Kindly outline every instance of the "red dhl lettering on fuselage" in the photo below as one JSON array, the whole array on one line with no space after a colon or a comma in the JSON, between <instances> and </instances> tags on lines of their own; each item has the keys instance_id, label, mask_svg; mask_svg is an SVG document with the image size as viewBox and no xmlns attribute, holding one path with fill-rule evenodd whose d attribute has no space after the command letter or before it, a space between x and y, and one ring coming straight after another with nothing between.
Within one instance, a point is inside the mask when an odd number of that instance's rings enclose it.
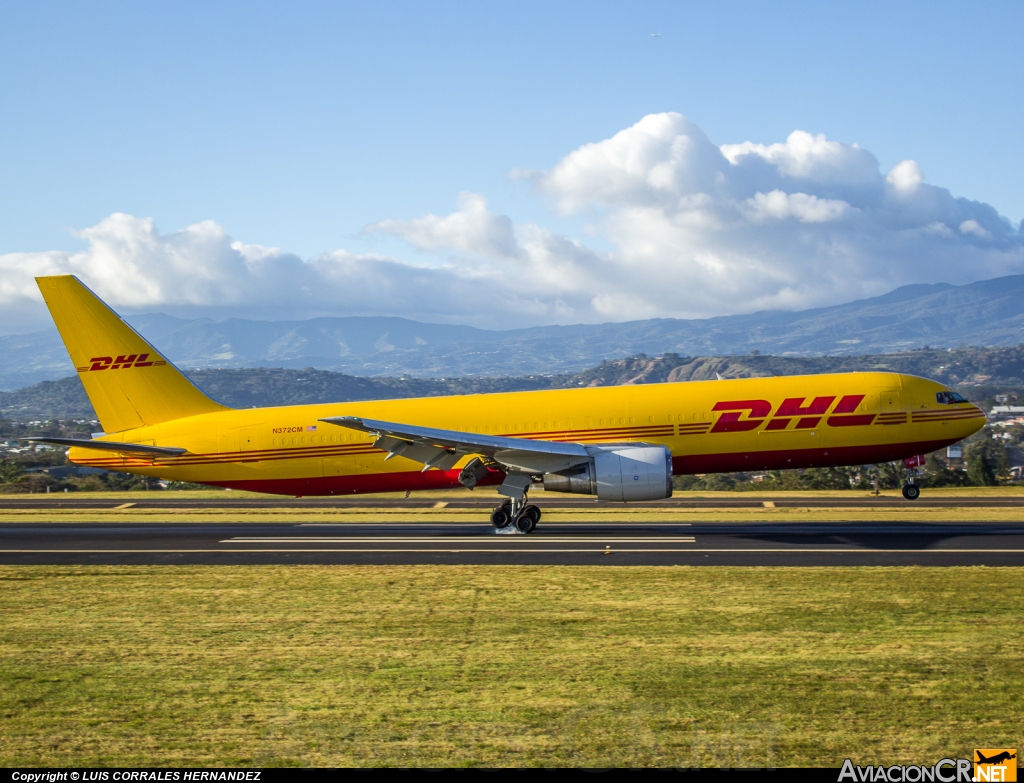
<instances>
[{"instance_id":1,"label":"red dhl lettering on fuselage","mask_svg":"<svg viewBox=\"0 0 1024 783\"><path fill-rule=\"evenodd\" d=\"M836 396L825 396L815 397L807 404L807 398L786 398L770 419L772 404L765 400L740 400L717 402L713 408L714 412L722 412L709 433L743 432L757 429L766 422L765 431L785 431L794 421L793 430L814 429L825 419L828 426L834 427L870 425L876 418L875 414L855 413L866 395L844 395L832 409Z\"/></svg>"},{"instance_id":2,"label":"red dhl lettering on fuselage","mask_svg":"<svg viewBox=\"0 0 1024 783\"><path fill-rule=\"evenodd\" d=\"M160 360L149 361L150 353L119 355L115 357L107 356L93 357L89 360L92 364L75 368L80 373L95 371L125 369L132 367L141 368L166 365L166 361Z\"/></svg>"}]
</instances>

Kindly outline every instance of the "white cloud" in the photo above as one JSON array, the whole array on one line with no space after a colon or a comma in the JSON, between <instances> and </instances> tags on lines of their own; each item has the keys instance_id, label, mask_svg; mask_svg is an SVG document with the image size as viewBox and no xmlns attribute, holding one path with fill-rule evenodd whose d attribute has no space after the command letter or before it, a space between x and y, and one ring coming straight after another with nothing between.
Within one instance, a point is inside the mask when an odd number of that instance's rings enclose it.
<instances>
[{"instance_id":1,"label":"white cloud","mask_svg":"<svg viewBox=\"0 0 1024 783\"><path fill-rule=\"evenodd\" d=\"M701 129L678 114L652 114L607 140L582 146L562 159L551 171L535 177L541 191L555 198L563 212L574 212L594 206L626 206L650 203L669 203L684 194L708 192L714 189L716 181L727 164Z\"/></svg>"},{"instance_id":2,"label":"white cloud","mask_svg":"<svg viewBox=\"0 0 1024 783\"><path fill-rule=\"evenodd\" d=\"M822 223L841 219L850 209L850 205L845 201L833 199L823 199L804 193L788 194L780 190L774 190L769 193L758 193L744 203L744 210L750 219L757 221L772 218L780 220L793 217L804 223Z\"/></svg>"},{"instance_id":3,"label":"white cloud","mask_svg":"<svg viewBox=\"0 0 1024 783\"><path fill-rule=\"evenodd\" d=\"M88 244L81 252L14 253L0 256L0 330L6 333L28 332L51 325L33 277L74 273L113 307L126 311L170 311L184 316L245 317L264 319L305 318L327 315L396 315L421 320L499 326L575 320L579 312L590 312L589 294L578 290L573 269L579 257L597 257L577 244L537 228L524 228L522 252L511 237L511 220L487 212L481 198L463 198L464 211L437 220L394 222L390 228L420 232L423 248L451 245L466 253L521 253L523 258L493 266L468 258L423 267L384 257L351 254L341 250L304 260L280 250L233 240L220 225L207 221L170 234L161 234L151 219L117 213L79 234ZM507 222L509 237L488 236L489 229ZM424 226L436 227L436 242Z\"/></svg>"},{"instance_id":4,"label":"white cloud","mask_svg":"<svg viewBox=\"0 0 1024 783\"><path fill-rule=\"evenodd\" d=\"M465 253L482 256L516 256L518 252L512 222L508 217L488 212L486 198L477 194L466 192L459 195L459 211L444 217L432 215L410 221L386 220L369 226L366 230L399 235L421 250L432 251L442 249L453 249Z\"/></svg>"},{"instance_id":5,"label":"white cloud","mask_svg":"<svg viewBox=\"0 0 1024 783\"><path fill-rule=\"evenodd\" d=\"M909 194L914 192L924 179L924 175L916 161L910 160L905 160L894 166L886 176L886 181L897 191L904 194Z\"/></svg>"},{"instance_id":6,"label":"white cloud","mask_svg":"<svg viewBox=\"0 0 1024 783\"><path fill-rule=\"evenodd\" d=\"M677 113L651 115L607 140L583 146L565 157L546 174L533 175L536 191L551 198L560 210L591 215L590 231L615 246L609 261L620 273L613 282L590 276L587 283L602 290L603 311L630 318L639 292L646 312L668 316L699 317L769 308L793 309L832 304L881 293L906 283L942 281L960 283L1024 271L1024 236L989 205L955 198L946 190L925 183L918 163L905 160L883 177L876 157L859 146L800 131L792 132L784 143L764 144L748 142L715 146L698 127Z\"/></svg>"},{"instance_id":7,"label":"white cloud","mask_svg":"<svg viewBox=\"0 0 1024 783\"><path fill-rule=\"evenodd\" d=\"M945 223L936 221L925 226L924 231L948 238L956 238L955 232L947 225Z\"/></svg>"},{"instance_id":8,"label":"white cloud","mask_svg":"<svg viewBox=\"0 0 1024 783\"><path fill-rule=\"evenodd\" d=\"M734 166L742 166L748 158L760 159L774 166L780 174L786 177L821 182L833 182L840 180L848 184L855 182L870 182L877 178L878 163L874 156L863 150L856 144L846 144L827 140L824 134L815 135L799 130L791 133L786 142L767 145L746 142L739 144L725 144L720 147L722 155Z\"/></svg>"},{"instance_id":9,"label":"white cloud","mask_svg":"<svg viewBox=\"0 0 1024 783\"><path fill-rule=\"evenodd\" d=\"M858 146L795 130L783 143L714 144L699 127L677 113L652 114L609 138L574 149L548 171L527 173L536 193L564 213L582 215L587 224L581 237L573 238L493 212L482 195L464 192L452 214L377 222L366 232L398 236L429 257L418 264L339 251L304 260L277 248L247 244L210 221L161 235L152 220L118 213L79 233L87 245L83 251L0 254L0 329L23 332L47 322L32 276L74 272L116 307L144 310L187 308L189 313L270 318L381 314L494 327L662 317L701 317L771 308L795 309L844 302L914 282L965 282L1024 271L1024 236L988 204L954 198L947 190L926 183L917 162L904 160L883 176L875 156Z\"/></svg>"},{"instance_id":10,"label":"white cloud","mask_svg":"<svg viewBox=\"0 0 1024 783\"><path fill-rule=\"evenodd\" d=\"M977 220L971 219L962 222L959 227L961 234L970 234L978 237L988 239L992 237L991 233L982 226Z\"/></svg>"}]
</instances>

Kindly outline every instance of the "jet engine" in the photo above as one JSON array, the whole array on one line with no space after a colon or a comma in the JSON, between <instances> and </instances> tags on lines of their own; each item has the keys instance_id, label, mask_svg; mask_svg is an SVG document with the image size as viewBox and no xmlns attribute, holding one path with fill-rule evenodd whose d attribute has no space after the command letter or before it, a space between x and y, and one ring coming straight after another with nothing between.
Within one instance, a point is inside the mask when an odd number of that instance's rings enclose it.
<instances>
[{"instance_id":1,"label":"jet engine","mask_svg":"<svg viewBox=\"0 0 1024 783\"><path fill-rule=\"evenodd\" d=\"M672 496L672 455L670 450L662 446L624 446L595 449L590 461L571 469L543 475L543 486L546 491L596 495L600 500L624 502L663 499Z\"/></svg>"}]
</instances>

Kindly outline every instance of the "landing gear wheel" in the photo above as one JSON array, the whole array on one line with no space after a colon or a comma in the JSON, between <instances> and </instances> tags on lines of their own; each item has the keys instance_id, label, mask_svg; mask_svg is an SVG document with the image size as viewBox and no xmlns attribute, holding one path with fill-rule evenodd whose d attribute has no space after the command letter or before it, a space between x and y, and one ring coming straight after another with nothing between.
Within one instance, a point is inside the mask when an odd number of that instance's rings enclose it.
<instances>
[{"instance_id":1,"label":"landing gear wheel","mask_svg":"<svg viewBox=\"0 0 1024 783\"><path fill-rule=\"evenodd\" d=\"M536 521L533 515L529 513L524 509L523 513L520 514L515 523L517 528L521 533L528 534L533 530L536 524Z\"/></svg>"},{"instance_id":2,"label":"landing gear wheel","mask_svg":"<svg viewBox=\"0 0 1024 783\"><path fill-rule=\"evenodd\" d=\"M902 488L902 494L905 499L910 500L914 500L918 498L920 494L920 488L914 484L905 484Z\"/></svg>"},{"instance_id":3,"label":"landing gear wheel","mask_svg":"<svg viewBox=\"0 0 1024 783\"><path fill-rule=\"evenodd\" d=\"M503 504L492 511L490 518L492 525L496 528L501 529L507 527L512 521L509 504Z\"/></svg>"},{"instance_id":4,"label":"landing gear wheel","mask_svg":"<svg viewBox=\"0 0 1024 783\"><path fill-rule=\"evenodd\" d=\"M522 513L525 514L529 514L533 519L535 525L540 521L541 517L541 511L539 507L535 505L531 504L525 507Z\"/></svg>"}]
</instances>

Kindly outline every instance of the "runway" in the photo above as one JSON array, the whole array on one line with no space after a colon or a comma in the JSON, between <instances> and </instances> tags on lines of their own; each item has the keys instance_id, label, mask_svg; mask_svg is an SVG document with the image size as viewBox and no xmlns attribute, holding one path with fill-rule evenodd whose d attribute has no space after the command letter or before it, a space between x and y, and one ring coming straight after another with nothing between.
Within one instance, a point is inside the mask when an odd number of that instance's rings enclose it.
<instances>
[{"instance_id":1,"label":"runway","mask_svg":"<svg viewBox=\"0 0 1024 783\"><path fill-rule=\"evenodd\" d=\"M194 564L301 564L656 565L828 566L957 565L1024 566L1024 523L980 523L832 522L798 523L543 523L531 535L499 534L489 525L436 523L315 524L77 523L11 524L0 526L0 565Z\"/></svg>"}]
</instances>

